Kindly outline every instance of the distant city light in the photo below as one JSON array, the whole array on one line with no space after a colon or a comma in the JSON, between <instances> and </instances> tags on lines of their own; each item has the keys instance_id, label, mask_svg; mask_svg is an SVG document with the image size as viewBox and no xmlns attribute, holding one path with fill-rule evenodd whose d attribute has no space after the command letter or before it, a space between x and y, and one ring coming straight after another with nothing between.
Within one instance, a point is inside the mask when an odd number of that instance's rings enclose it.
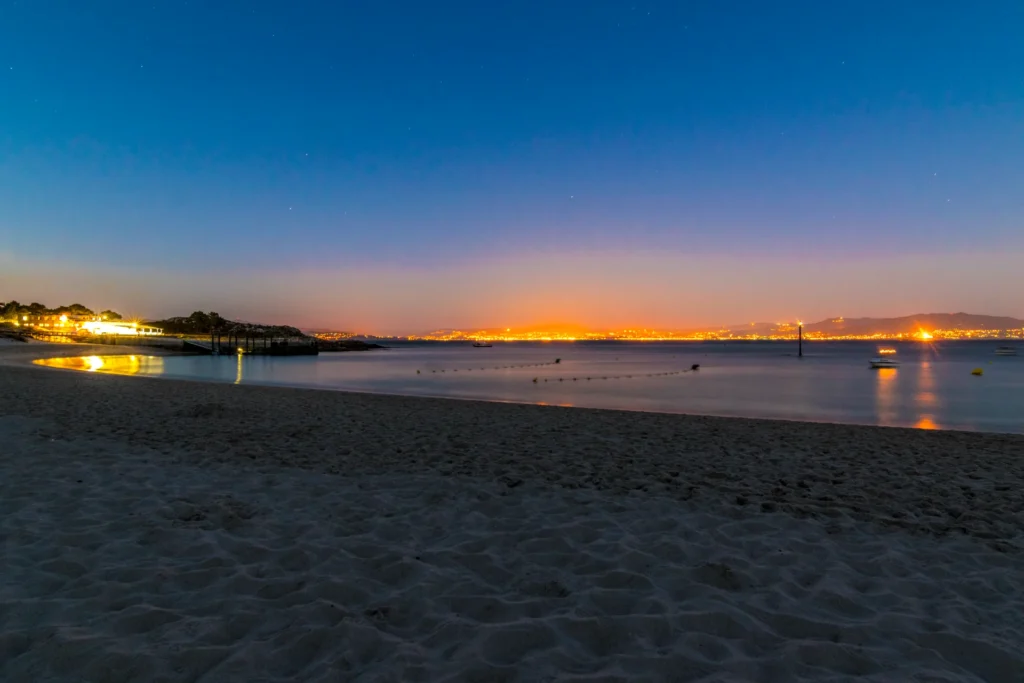
<instances>
[{"instance_id":1,"label":"distant city light","mask_svg":"<svg viewBox=\"0 0 1024 683\"><path fill-rule=\"evenodd\" d=\"M408 340L439 341L512 342L560 342L609 340L643 342L674 341L722 341L733 340L756 341L795 341L798 337L798 328L803 325L802 321L795 323L778 323L761 333L724 330L716 331L687 332L664 331L634 328L606 331L579 331L537 330L512 332L508 327L504 331L490 330L451 330L424 335L407 336ZM937 329L930 332L879 332L855 334L848 334L820 331L803 331L803 339L810 341L891 341L908 340L929 341L942 339L947 340L1024 338L1024 330L964 329L941 330Z\"/></svg>"}]
</instances>

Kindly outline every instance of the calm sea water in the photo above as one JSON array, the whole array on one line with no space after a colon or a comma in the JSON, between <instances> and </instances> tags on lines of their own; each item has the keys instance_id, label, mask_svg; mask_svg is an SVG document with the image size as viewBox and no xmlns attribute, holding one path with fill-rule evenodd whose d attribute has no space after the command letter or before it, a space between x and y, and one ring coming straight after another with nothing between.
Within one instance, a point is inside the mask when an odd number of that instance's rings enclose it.
<instances>
[{"instance_id":1,"label":"calm sea water","mask_svg":"<svg viewBox=\"0 0 1024 683\"><path fill-rule=\"evenodd\" d=\"M317 357L110 357L56 362L68 367L118 373L257 384L617 409L1024 433L1024 347L1016 357L995 356L996 342L895 343L899 369L871 370L867 362L878 353L875 343L805 342L803 359L796 357L796 343L728 343L515 343L477 349L468 344L398 344L384 351L323 354ZM972 369L981 367L984 376L971 376ZM687 371L695 362L701 366L698 372Z\"/></svg>"}]
</instances>

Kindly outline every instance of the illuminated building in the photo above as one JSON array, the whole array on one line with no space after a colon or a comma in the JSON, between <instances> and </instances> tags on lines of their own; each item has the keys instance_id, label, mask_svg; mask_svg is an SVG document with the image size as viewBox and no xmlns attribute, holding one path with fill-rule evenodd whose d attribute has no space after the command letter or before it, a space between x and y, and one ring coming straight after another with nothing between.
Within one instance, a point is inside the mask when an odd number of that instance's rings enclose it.
<instances>
[{"instance_id":1,"label":"illuminated building","mask_svg":"<svg viewBox=\"0 0 1024 683\"><path fill-rule=\"evenodd\" d=\"M24 315L21 325L34 328L41 331L57 334L136 336L157 336L163 334L162 330L135 322L125 321L108 321L96 316L90 316L59 314Z\"/></svg>"},{"instance_id":2,"label":"illuminated building","mask_svg":"<svg viewBox=\"0 0 1024 683\"><path fill-rule=\"evenodd\" d=\"M94 320L80 324L80 332L96 335L137 336L156 336L164 334L161 329L150 327L131 322Z\"/></svg>"},{"instance_id":3,"label":"illuminated building","mask_svg":"<svg viewBox=\"0 0 1024 683\"><path fill-rule=\"evenodd\" d=\"M45 314L31 314L22 316L22 322L26 326L56 331L74 331L81 323L93 319L93 316L72 315L55 313L49 313Z\"/></svg>"}]
</instances>

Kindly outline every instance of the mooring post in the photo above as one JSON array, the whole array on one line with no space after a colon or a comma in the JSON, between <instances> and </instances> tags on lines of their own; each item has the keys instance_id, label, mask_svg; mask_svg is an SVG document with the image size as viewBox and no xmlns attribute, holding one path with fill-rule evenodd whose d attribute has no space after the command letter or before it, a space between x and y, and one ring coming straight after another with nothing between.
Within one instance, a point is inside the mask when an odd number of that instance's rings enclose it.
<instances>
[{"instance_id":1,"label":"mooring post","mask_svg":"<svg viewBox=\"0 0 1024 683\"><path fill-rule=\"evenodd\" d=\"M802 357L802 322L798 324L798 357Z\"/></svg>"}]
</instances>

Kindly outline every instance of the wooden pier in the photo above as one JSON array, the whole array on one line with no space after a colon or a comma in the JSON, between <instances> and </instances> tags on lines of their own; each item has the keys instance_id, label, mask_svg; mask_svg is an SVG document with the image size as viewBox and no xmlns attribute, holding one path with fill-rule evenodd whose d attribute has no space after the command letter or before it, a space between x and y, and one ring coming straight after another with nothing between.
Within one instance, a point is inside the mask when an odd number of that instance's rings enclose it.
<instances>
[{"instance_id":1,"label":"wooden pier","mask_svg":"<svg viewBox=\"0 0 1024 683\"><path fill-rule=\"evenodd\" d=\"M217 355L255 355L278 356L314 356L319 354L320 350L315 340L274 340L245 338L239 339L229 335L228 339L215 337L209 341L193 339L182 339L185 351Z\"/></svg>"}]
</instances>

